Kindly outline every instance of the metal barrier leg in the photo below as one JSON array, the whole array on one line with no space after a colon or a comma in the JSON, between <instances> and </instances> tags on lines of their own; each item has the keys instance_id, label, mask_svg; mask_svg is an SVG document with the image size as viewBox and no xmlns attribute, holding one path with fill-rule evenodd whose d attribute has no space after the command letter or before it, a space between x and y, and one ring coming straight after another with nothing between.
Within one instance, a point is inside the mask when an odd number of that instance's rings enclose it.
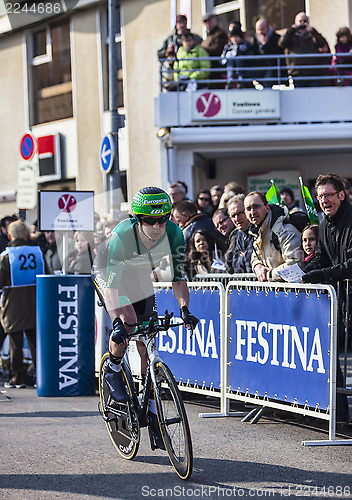
<instances>
[{"instance_id":1,"label":"metal barrier leg","mask_svg":"<svg viewBox=\"0 0 352 500\"><path fill-rule=\"evenodd\" d=\"M7 391L0 391L0 402L10 402L11 400L11 398L4 393Z\"/></svg>"},{"instance_id":2,"label":"metal barrier leg","mask_svg":"<svg viewBox=\"0 0 352 500\"><path fill-rule=\"evenodd\" d=\"M264 414L266 410L265 406L264 408L263 406L256 414L252 420L251 420L250 424L256 424L259 420Z\"/></svg>"},{"instance_id":3,"label":"metal barrier leg","mask_svg":"<svg viewBox=\"0 0 352 500\"><path fill-rule=\"evenodd\" d=\"M255 417L255 416L261 409L261 407L256 407L248 413L246 415L242 420L242 422L246 422L251 420L251 419Z\"/></svg>"},{"instance_id":4,"label":"metal barrier leg","mask_svg":"<svg viewBox=\"0 0 352 500\"><path fill-rule=\"evenodd\" d=\"M352 445L352 439L348 439L350 440L329 440L309 441L302 441L302 446L341 446Z\"/></svg>"}]
</instances>

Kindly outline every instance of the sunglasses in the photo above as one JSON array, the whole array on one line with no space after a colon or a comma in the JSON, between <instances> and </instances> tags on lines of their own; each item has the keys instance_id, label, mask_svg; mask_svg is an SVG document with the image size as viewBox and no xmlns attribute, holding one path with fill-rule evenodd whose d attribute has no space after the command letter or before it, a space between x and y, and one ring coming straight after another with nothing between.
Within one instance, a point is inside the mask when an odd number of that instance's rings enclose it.
<instances>
[{"instance_id":1,"label":"sunglasses","mask_svg":"<svg viewBox=\"0 0 352 500\"><path fill-rule=\"evenodd\" d=\"M160 217L145 216L141 216L140 218L141 222L143 222L149 225L154 225L157 223L160 225L165 223L170 217L170 213Z\"/></svg>"}]
</instances>

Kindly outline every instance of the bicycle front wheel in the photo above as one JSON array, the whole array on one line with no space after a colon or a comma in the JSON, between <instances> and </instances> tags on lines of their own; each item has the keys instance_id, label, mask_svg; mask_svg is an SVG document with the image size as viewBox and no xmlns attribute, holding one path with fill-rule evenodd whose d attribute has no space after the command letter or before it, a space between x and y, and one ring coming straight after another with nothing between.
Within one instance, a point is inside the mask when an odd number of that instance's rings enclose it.
<instances>
[{"instance_id":1,"label":"bicycle front wheel","mask_svg":"<svg viewBox=\"0 0 352 500\"><path fill-rule=\"evenodd\" d=\"M111 398L108 387L105 380L105 374L109 361L109 353L106 353L102 358L99 371L99 389L101 412L106 424L109 435L116 449L123 458L130 460L134 458L138 451L140 439L140 428L137 414L131 402L123 403L117 403ZM126 389L131 398L132 393L129 380L122 364L121 367L122 373L125 383Z\"/></svg>"},{"instance_id":2,"label":"bicycle front wheel","mask_svg":"<svg viewBox=\"0 0 352 500\"><path fill-rule=\"evenodd\" d=\"M158 419L162 437L171 463L177 473L181 479L186 480L190 478L193 470L193 456L191 436L187 416L181 395L171 371L166 364L162 362L158 362L155 366L155 372L157 385L154 389L155 400Z\"/></svg>"}]
</instances>

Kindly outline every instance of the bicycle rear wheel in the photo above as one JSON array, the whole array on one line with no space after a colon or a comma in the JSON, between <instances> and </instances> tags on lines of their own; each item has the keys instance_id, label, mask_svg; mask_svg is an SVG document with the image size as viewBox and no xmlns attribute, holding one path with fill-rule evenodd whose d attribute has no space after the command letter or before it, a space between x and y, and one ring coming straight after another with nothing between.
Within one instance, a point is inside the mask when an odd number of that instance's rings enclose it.
<instances>
[{"instance_id":1,"label":"bicycle rear wheel","mask_svg":"<svg viewBox=\"0 0 352 500\"><path fill-rule=\"evenodd\" d=\"M155 366L155 372L157 384L154 390L157 415L163 440L171 463L180 478L186 480L190 478L193 470L193 456L191 436L187 416L181 395L171 371L166 364L162 362L158 362Z\"/></svg>"},{"instance_id":2,"label":"bicycle rear wheel","mask_svg":"<svg viewBox=\"0 0 352 500\"><path fill-rule=\"evenodd\" d=\"M140 429L138 417L133 406L129 400L127 403L118 403L113 400L110 395L109 390L105 381L105 374L109 361L109 353L106 353L102 358L99 371L99 389L101 412L106 424L109 435L116 449L123 458L130 460L134 458L138 451L140 439ZM132 399L132 393L129 379L126 374L123 364L121 366L122 374L126 384L126 390Z\"/></svg>"}]
</instances>

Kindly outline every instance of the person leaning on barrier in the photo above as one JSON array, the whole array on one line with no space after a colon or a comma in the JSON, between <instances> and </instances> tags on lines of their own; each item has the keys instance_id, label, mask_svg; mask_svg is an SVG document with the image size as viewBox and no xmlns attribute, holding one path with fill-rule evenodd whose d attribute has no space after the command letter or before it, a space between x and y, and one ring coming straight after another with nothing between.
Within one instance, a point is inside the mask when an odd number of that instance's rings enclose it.
<instances>
[{"instance_id":1,"label":"person leaning on barrier","mask_svg":"<svg viewBox=\"0 0 352 500\"><path fill-rule=\"evenodd\" d=\"M232 221L229 216L229 214L227 208L222 208L224 209L219 209L214 212L212 219L214 225L217 230L224 236L228 239L234 228L234 225ZM227 240L226 247L228 246L228 242Z\"/></svg>"},{"instance_id":2,"label":"person leaning on barrier","mask_svg":"<svg viewBox=\"0 0 352 500\"><path fill-rule=\"evenodd\" d=\"M228 203L228 210L229 216L236 230L231 233L229 246L225 256L225 263L227 271L231 274L236 273L252 273L251 259L253 248L253 235L248 231L251 227L250 223L245 214L244 202L245 196L244 194L239 194L230 199Z\"/></svg>"},{"instance_id":3,"label":"person leaning on barrier","mask_svg":"<svg viewBox=\"0 0 352 500\"><path fill-rule=\"evenodd\" d=\"M245 198L244 203L246 215L254 227L250 229L249 233L253 235L253 250L251 260L251 266L259 281L282 281L277 271L289 266L302 260L301 241L301 236L299 231L291 224L287 223L288 213L281 207L277 205L269 205L263 192L250 192Z\"/></svg>"},{"instance_id":4,"label":"person leaning on barrier","mask_svg":"<svg viewBox=\"0 0 352 500\"><path fill-rule=\"evenodd\" d=\"M228 41L228 37L225 31L218 25L216 16L212 13L208 13L203 16L202 20L206 28L207 35L206 39L202 41L201 45L207 52L211 57L220 57L222 53L224 48ZM222 71L212 71L209 78L213 80L222 78ZM211 61L211 65L212 69L221 68L220 60L215 59ZM222 84L213 82L215 83L208 85L211 87L216 88L220 88Z\"/></svg>"},{"instance_id":5,"label":"person leaning on barrier","mask_svg":"<svg viewBox=\"0 0 352 500\"><path fill-rule=\"evenodd\" d=\"M10 338L10 355L12 379L4 384L5 388L20 388L25 387L26 375L23 363L23 332L25 332L31 352L33 362L35 365L36 354L36 274L44 274L47 270L42 252L39 246L29 245L29 233L23 221L15 221L8 226L9 244L5 251L0 256L0 287L3 291L1 299L0 312L0 320L5 332Z\"/></svg>"},{"instance_id":6,"label":"person leaning on barrier","mask_svg":"<svg viewBox=\"0 0 352 500\"><path fill-rule=\"evenodd\" d=\"M274 31L267 20L262 18L256 22L255 29L256 30L252 46L253 54L256 55L280 55L284 53L283 48L279 46L280 35ZM278 72L275 68L277 65L277 60L274 58L262 59L255 61L253 65L263 67L263 70L258 70L256 76L263 86L267 88L271 88L273 84L277 83ZM273 78L269 81L261 81L261 78Z\"/></svg>"},{"instance_id":7,"label":"person leaning on barrier","mask_svg":"<svg viewBox=\"0 0 352 500\"><path fill-rule=\"evenodd\" d=\"M309 18L303 11L296 15L294 24L289 28L279 41L279 45L286 50L287 54L311 54L323 52L328 45L326 39L309 24ZM322 86L322 80L312 78L305 80L296 80L295 77L311 77L322 76L324 72L319 68L297 68L297 66L311 66L324 64L325 58L310 57L302 58L287 57L287 64L290 68L289 73L294 79L294 83L295 87L309 87Z\"/></svg>"},{"instance_id":8,"label":"person leaning on barrier","mask_svg":"<svg viewBox=\"0 0 352 500\"><path fill-rule=\"evenodd\" d=\"M343 350L344 332L345 325L343 319L346 313L346 301L350 299L346 294L346 290L344 280L352 278L352 205L346 201L346 195L342 179L333 173L318 176L315 185L316 195L325 217L320 224L318 245L313 258L309 262L306 267L306 274L302 276L302 283L325 283L335 285L340 283L338 330L338 342L340 350ZM349 421L347 398L344 394L337 394L337 421ZM343 379L341 370L338 361L337 372L337 387L343 387ZM349 329L349 343L351 343L351 333Z\"/></svg>"}]
</instances>

